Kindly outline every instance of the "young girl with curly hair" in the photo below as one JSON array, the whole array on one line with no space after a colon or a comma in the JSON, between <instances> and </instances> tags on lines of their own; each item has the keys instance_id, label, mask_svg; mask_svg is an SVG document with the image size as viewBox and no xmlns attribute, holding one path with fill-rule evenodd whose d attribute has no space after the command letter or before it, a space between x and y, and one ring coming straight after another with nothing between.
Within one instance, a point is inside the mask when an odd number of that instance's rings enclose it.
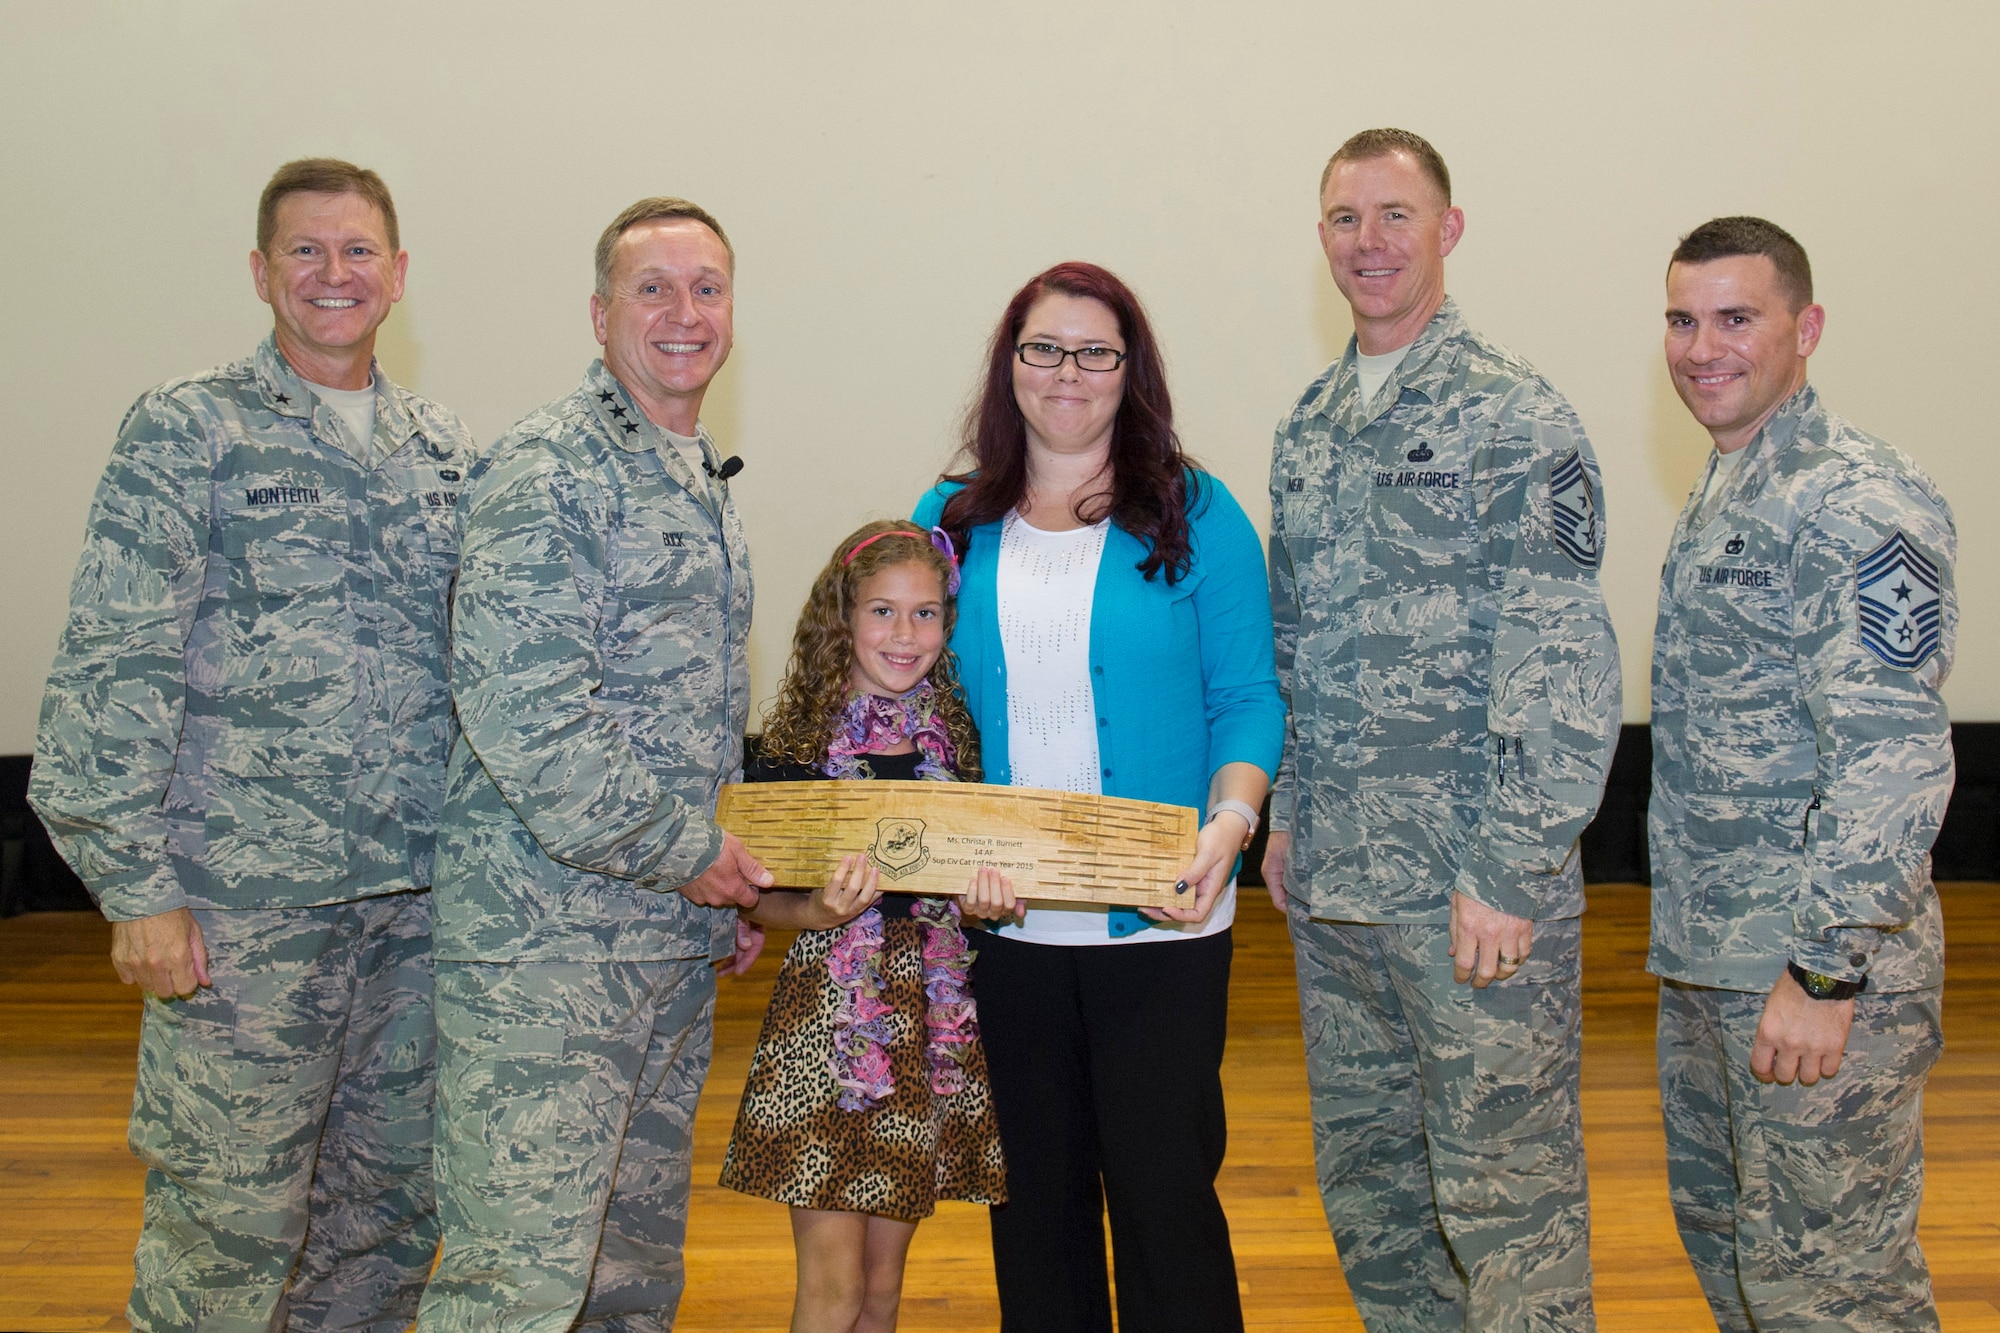
<instances>
[{"instance_id":1,"label":"young girl with curly hair","mask_svg":"<svg viewBox=\"0 0 2000 1333\"><path fill-rule=\"evenodd\" d=\"M895 1327L905 1259L916 1225L940 1199L1004 1203L1004 1166L967 975L971 960L954 899L881 894L878 869L863 855L849 855L823 889L765 892L750 922L800 929L775 983L722 1171L723 1186L789 1204L798 1264L792 1333L889 1330ZM948 641L960 575L946 534L897 520L869 523L843 541L814 583L796 627L792 656L747 781L979 779L978 737L960 694ZM995 870L981 869L964 894L963 911L995 919L1016 913L1011 884Z\"/></svg>"}]
</instances>

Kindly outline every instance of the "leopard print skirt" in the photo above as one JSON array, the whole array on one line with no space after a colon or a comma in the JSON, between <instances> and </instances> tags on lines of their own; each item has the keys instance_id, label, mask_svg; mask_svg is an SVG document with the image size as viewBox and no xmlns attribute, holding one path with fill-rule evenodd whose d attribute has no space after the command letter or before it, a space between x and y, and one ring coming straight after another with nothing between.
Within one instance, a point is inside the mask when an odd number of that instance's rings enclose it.
<instances>
[{"instance_id":1,"label":"leopard print skirt","mask_svg":"<svg viewBox=\"0 0 2000 1333\"><path fill-rule=\"evenodd\" d=\"M923 926L903 912L889 910L894 898L884 901L883 975L890 1004L888 1052L895 1081L890 1095L868 1110L842 1111L831 1069L835 1012L843 997L825 963L842 930L802 930L782 963L751 1065L719 1182L727 1188L804 1208L865 1213L916 1223L931 1214L938 1199L990 1204L1005 1202L1005 1169L982 1046L974 1040L963 1063L964 1088L951 1095L933 1093L926 1051Z\"/></svg>"}]
</instances>

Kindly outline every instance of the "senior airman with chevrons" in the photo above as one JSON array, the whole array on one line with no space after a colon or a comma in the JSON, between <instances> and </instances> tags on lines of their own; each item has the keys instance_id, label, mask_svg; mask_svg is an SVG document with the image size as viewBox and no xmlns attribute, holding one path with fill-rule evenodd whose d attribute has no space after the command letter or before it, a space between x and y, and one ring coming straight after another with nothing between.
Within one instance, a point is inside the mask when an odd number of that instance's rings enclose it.
<instances>
[{"instance_id":1,"label":"senior airman with chevrons","mask_svg":"<svg viewBox=\"0 0 2000 1333\"><path fill-rule=\"evenodd\" d=\"M1266 883L1291 922L1312 1091L1320 1190L1356 1304L1371 1330L1591 1329L1588 1193L1578 1099L1582 885L1575 841L1597 809L1620 719L1619 659L1596 577L1603 546L1602 488L1591 448L1569 404L1531 368L1470 330L1443 291L1443 262L1465 225L1436 150L1405 130L1356 134L1333 156L1322 180L1321 244L1355 319L1356 339L1280 425L1272 465L1270 560L1279 675L1292 711L1288 746L1273 795Z\"/></svg>"},{"instance_id":2,"label":"senior airman with chevrons","mask_svg":"<svg viewBox=\"0 0 2000 1333\"><path fill-rule=\"evenodd\" d=\"M67 626L47 687L31 787L33 804L114 927L113 959L122 978L146 991L130 1143L149 1168L129 1320L143 1330L405 1329L436 1244L431 1175L433 1064L429 893L447 756L455 732L446 682L447 608L458 555L453 506L473 449L457 417L389 382L372 360L376 331L402 293L405 268L392 200L377 174L328 158L287 163L264 188L251 267L259 295L274 309L274 334L247 360L149 391L129 412L92 508Z\"/></svg>"},{"instance_id":3,"label":"senior airman with chevrons","mask_svg":"<svg viewBox=\"0 0 2000 1333\"><path fill-rule=\"evenodd\" d=\"M1928 858L1954 782L1949 722L1939 691L1950 669L1957 618L1952 517L1940 493L1908 457L1829 412L1806 378L1824 323L1805 252L1788 233L1761 218L1733 217L1704 223L1678 245L1668 271L1666 355L1678 393L1716 442L1708 471L1678 523L1663 575L1653 661L1652 940L1648 969L1661 977L1658 1050L1674 1215L1721 1330L1913 1330L1939 1327L1916 1230L1922 1187L1921 1105L1924 1082L1941 1049L1942 922Z\"/></svg>"},{"instance_id":4,"label":"senior airman with chevrons","mask_svg":"<svg viewBox=\"0 0 2000 1333\"><path fill-rule=\"evenodd\" d=\"M733 326L733 255L715 219L687 201L656 197L628 207L600 237L592 320L605 352L576 391L526 417L478 463L466 497L453 683L465 735L453 758L438 874L439 1182L443 1252L418 1316L421 1329L670 1328L682 1290L694 1109L707 1070L716 982L710 963L734 950L736 905L751 905L771 877L711 818L719 785L739 772L751 689L746 656L753 594L745 539L698 407L729 353Z\"/></svg>"}]
</instances>

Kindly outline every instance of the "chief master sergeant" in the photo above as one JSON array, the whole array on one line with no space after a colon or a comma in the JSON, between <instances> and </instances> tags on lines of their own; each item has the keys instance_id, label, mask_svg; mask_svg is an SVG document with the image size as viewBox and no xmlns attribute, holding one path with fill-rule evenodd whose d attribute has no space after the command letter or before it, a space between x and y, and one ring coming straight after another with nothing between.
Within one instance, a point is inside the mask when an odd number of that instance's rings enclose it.
<instances>
[{"instance_id":1,"label":"chief master sergeant","mask_svg":"<svg viewBox=\"0 0 2000 1333\"><path fill-rule=\"evenodd\" d=\"M734 255L717 221L688 201L653 197L630 206L601 234L590 313L604 353L574 392L527 416L478 463L465 502L453 686L465 734L453 757L438 873L439 1201L444 1236L440 1262L419 1311L421 1330L666 1329L682 1295L694 1108L707 1071L716 981L709 961L733 955L737 905L753 905L771 876L711 819L719 784L739 773L750 692L746 650L753 595L745 539L699 406L732 346Z\"/></svg>"},{"instance_id":2,"label":"chief master sergeant","mask_svg":"<svg viewBox=\"0 0 2000 1333\"><path fill-rule=\"evenodd\" d=\"M1654 771L1649 827L1654 873L1650 970L1661 978L1657 1040L1672 1203L1682 1238L1721 1330L1907 1330L1939 1327L1916 1227L1922 1190L1921 1091L1941 1048L1942 923L1928 856L1954 782L1948 718L1939 692L1950 668L1957 617L1952 516L1934 484L1903 454L1831 413L1806 378L1824 323L1804 249L1784 230L1758 217L1705 222L1678 244L1668 270L1665 354L1677 392L1716 446L1702 484L1681 515L1663 573L1652 670Z\"/></svg>"},{"instance_id":3,"label":"chief master sergeant","mask_svg":"<svg viewBox=\"0 0 2000 1333\"><path fill-rule=\"evenodd\" d=\"M1464 231L1443 161L1427 141L1403 130L1368 130L1344 143L1322 175L1320 236L1334 280L1351 307L1356 338L1279 426L1272 467L1270 560L1279 676L1291 709L1290 735L1274 793L1265 878L1291 925L1309 1067L1320 1190L1353 1296L1371 1330L1593 1328L1586 1174L1579 1112L1581 879L1575 842L1598 806L1620 718L1619 659L1597 580L1603 544L1601 484L1589 442L1568 403L1533 369L1468 328L1444 290L1444 261Z\"/></svg>"},{"instance_id":4,"label":"chief master sergeant","mask_svg":"<svg viewBox=\"0 0 2000 1333\"><path fill-rule=\"evenodd\" d=\"M458 418L390 382L371 359L377 331L402 293L406 268L393 202L379 175L344 162L311 158L282 166L262 192L250 265L258 296L273 307L274 333L248 359L147 392L129 412L96 495L42 712L30 799L113 926L113 965L146 994L129 1142L149 1168L129 1319L140 1330L403 1329L412 1317L436 1241L431 1175L433 1044L428 893L453 720L446 684L447 604L457 562L453 505L473 449Z\"/></svg>"}]
</instances>

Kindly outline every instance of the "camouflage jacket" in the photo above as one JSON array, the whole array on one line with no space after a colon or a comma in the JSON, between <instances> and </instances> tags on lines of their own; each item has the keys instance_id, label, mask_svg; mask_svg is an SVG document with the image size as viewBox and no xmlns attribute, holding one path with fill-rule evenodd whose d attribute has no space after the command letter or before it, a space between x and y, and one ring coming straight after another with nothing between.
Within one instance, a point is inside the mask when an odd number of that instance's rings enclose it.
<instances>
[{"instance_id":1,"label":"camouflage jacket","mask_svg":"<svg viewBox=\"0 0 2000 1333\"><path fill-rule=\"evenodd\" d=\"M129 412L90 511L84 551L71 586L71 610L44 696L30 798L61 849L111 919L129 919L183 907L282 908L338 902L430 884L447 755L455 733L447 685L448 599L458 560L453 505L474 455L469 434L454 415L390 383L376 367L376 466L362 466L341 445L343 426L267 340L251 358L146 393Z\"/></svg>"},{"instance_id":2,"label":"camouflage jacket","mask_svg":"<svg viewBox=\"0 0 2000 1333\"><path fill-rule=\"evenodd\" d=\"M1598 584L1604 525L1597 461L1567 401L1527 365L1468 329L1449 300L1413 344L1371 408L1361 401L1353 347L1311 385L1278 429L1272 465L1270 561L1279 679L1291 710L1286 750L1272 800L1272 827L1292 832L1287 887L1318 918L1366 922L1444 922L1453 890L1512 914L1543 920L1577 915L1584 905L1575 842L1598 806L1621 716L1617 649Z\"/></svg>"},{"instance_id":3,"label":"camouflage jacket","mask_svg":"<svg viewBox=\"0 0 2000 1333\"><path fill-rule=\"evenodd\" d=\"M1826 411L1809 385L1780 408L1754 442L1706 517L1696 521L1699 486L1678 524L1663 573L1652 669L1654 768L1649 830L1654 881L1649 971L1672 979L1724 989L1766 991L1790 958L1809 970L1869 982L1872 990L1901 991L1942 982L1942 925L1928 857L1954 781L1949 722L1939 691L1950 668L1957 617L1953 518L1935 486L1904 454Z\"/></svg>"},{"instance_id":4,"label":"camouflage jacket","mask_svg":"<svg viewBox=\"0 0 2000 1333\"><path fill-rule=\"evenodd\" d=\"M711 817L718 788L740 771L750 695L747 652L753 590L746 543L726 486L696 472L598 361L577 391L524 418L474 469L462 515L464 562L456 605L454 692L465 735L453 756L437 878L436 953L442 959L497 961L635 961L722 956L732 948L734 911L698 907L674 892L713 862L723 837Z\"/></svg>"}]
</instances>

